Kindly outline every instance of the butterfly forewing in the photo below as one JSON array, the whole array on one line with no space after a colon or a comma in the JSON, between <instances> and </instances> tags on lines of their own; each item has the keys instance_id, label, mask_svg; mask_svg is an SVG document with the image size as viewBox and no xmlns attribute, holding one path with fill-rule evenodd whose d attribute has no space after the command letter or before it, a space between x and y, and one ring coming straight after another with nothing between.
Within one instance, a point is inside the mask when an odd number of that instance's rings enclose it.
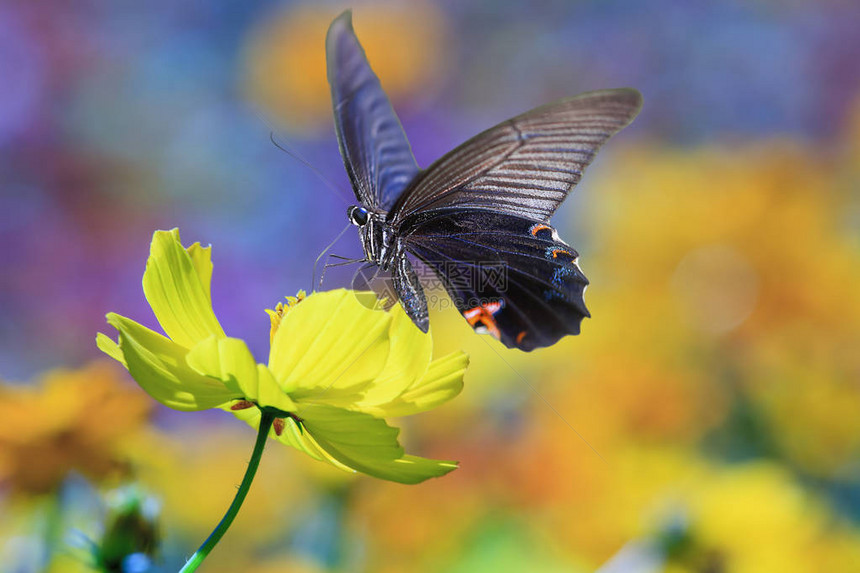
<instances>
[{"instance_id":1,"label":"butterfly forewing","mask_svg":"<svg viewBox=\"0 0 860 573\"><path fill-rule=\"evenodd\" d=\"M388 211L406 186L415 176L419 170L401 125L377 77L371 68L352 28L351 12L347 11L340 15L329 28L326 44L328 77L332 95L337 136L344 163L357 197L364 207L379 211Z\"/></svg>"},{"instance_id":2,"label":"butterfly forewing","mask_svg":"<svg viewBox=\"0 0 860 573\"><path fill-rule=\"evenodd\" d=\"M590 164L601 145L610 137L631 122L641 107L641 95L633 89L613 89L586 93L537 108L502 123L478 135L444 156L419 175L405 190L389 214L389 219L395 223L401 222L412 214L451 207L488 209L537 221L547 221L580 178L584 169Z\"/></svg>"}]
</instances>

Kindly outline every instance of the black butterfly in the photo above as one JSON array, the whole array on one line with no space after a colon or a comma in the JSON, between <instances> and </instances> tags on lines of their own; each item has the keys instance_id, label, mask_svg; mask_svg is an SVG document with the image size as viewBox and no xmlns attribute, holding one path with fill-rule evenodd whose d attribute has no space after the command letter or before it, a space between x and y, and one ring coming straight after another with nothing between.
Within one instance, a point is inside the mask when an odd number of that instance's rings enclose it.
<instances>
[{"instance_id":1,"label":"black butterfly","mask_svg":"<svg viewBox=\"0 0 860 573\"><path fill-rule=\"evenodd\" d=\"M533 109L483 132L442 157L425 170L418 168L401 125L355 35L349 10L334 20L327 34L327 64L339 147L359 205L348 207L348 218L358 227L366 259L392 274L393 286L407 314L424 333L429 327L427 299L409 256L430 267L441 280L459 311L477 331L490 333L507 346L527 351L552 344L567 334L579 334L581 320L589 314L582 297L588 282L577 264L578 253L560 239L548 220L579 179L601 145L611 136L630 123L641 108L641 94L632 88L590 92Z\"/></svg>"}]
</instances>

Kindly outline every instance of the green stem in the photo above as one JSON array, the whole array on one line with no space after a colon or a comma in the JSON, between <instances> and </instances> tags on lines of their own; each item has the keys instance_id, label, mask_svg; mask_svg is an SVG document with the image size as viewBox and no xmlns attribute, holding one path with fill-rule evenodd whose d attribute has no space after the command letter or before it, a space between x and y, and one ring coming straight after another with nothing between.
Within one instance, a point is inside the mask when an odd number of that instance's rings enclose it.
<instances>
[{"instance_id":1,"label":"green stem","mask_svg":"<svg viewBox=\"0 0 860 573\"><path fill-rule=\"evenodd\" d=\"M234 499L226 513L217 526L201 546L182 568L179 573L189 573L195 571L219 541L232 523L240 508L248 492L258 467L265 446L269 431L276 415L263 411L253 452L245 474Z\"/></svg>"}]
</instances>

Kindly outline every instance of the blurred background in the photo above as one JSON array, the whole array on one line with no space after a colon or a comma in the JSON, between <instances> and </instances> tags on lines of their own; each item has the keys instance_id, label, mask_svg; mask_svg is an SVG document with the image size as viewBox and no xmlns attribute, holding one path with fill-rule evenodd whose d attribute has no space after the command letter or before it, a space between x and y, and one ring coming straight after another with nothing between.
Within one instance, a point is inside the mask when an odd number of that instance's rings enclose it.
<instances>
[{"instance_id":1,"label":"blurred background","mask_svg":"<svg viewBox=\"0 0 860 573\"><path fill-rule=\"evenodd\" d=\"M633 125L610 141L553 221L574 247L591 282L586 299L592 314L580 335L526 355L474 334L457 312L440 310L431 320L438 354L461 348L473 356L462 397L407 422L402 436L410 452L462 462L456 473L414 487L342 474L273 443L235 524L204 566L205 571L294 572L755 572L856 571L860 566L860 33L860 4L851 0L758 2L483 1L387 2L353 1L355 29L396 108L422 167L477 132L531 107L583 91L632 85L644 94L645 108ZM228 333L248 340L261 360L268 350L268 308L311 283L312 262L346 224L345 208L353 201L334 137L323 44L328 22L349 4L337 2L4 1L0 14L0 571L92 571L85 562L95 549L109 571L175 571L203 540L229 505L252 448L253 430L221 412L184 414L164 409L137 388L124 371L100 357L93 340L111 310L155 326L140 284L152 231L180 227L184 241L214 245L214 308ZM359 254L358 238L349 231L333 250L340 255ZM323 288L348 286L352 270L331 271ZM279 142L319 170L319 176L269 141L273 129Z\"/></svg>"}]
</instances>

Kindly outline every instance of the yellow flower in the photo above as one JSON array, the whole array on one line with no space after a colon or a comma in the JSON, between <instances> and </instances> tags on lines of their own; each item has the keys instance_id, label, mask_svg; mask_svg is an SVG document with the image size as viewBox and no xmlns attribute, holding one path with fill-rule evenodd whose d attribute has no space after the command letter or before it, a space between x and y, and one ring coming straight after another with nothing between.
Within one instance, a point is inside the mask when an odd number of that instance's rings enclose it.
<instances>
[{"instance_id":1,"label":"yellow flower","mask_svg":"<svg viewBox=\"0 0 860 573\"><path fill-rule=\"evenodd\" d=\"M101 362L77 370L59 370L49 373L35 386L0 385L0 474L0 482L7 483L17 493L38 494L51 492L73 468L96 482L121 475L127 470L125 457L122 453L123 442L145 424L151 404L136 388L124 386L115 368Z\"/></svg>"},{"instance_id":2,"label":"yellow flower","mask_svg":"<svg viewBox=\"0 0 860 573\"><path fill-rule=\"evenodd\" d=\"M106 320L120 332L118 343L99 333L98 344L103 351L125 365L138 383L154 398L173 409L191 411L221 407L257 428L264 410L277 416L271 434L282 442L337 467L403 483L415 483L450 472L457 463L406 455L397 440L399 430L388 425L382 417L409 415L428 410L456 396L462 388L462 377L469 359L459 351L431 362L432 339L415 328L399 306L388 313L376 308L375 295L344 290L315 293L275 316L268 365L257 363L243 340L226 336L213 311L210 294L211 267L210 250L196 243L187 249L181 245L178 230L155 232L143 281L145 295L167 337L112 312Z\"/></svg>"}]
</instances>

